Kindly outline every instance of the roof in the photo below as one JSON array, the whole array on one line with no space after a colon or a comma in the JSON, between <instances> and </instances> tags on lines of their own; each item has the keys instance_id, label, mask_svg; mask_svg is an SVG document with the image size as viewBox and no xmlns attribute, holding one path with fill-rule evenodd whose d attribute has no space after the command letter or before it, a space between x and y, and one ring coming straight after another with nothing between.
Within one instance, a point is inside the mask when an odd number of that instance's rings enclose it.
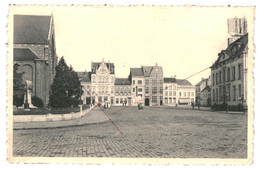
<instances>
[{"instance_id":1,"label":"roof","mask_svg":"<svg viewBox=\"0 0 260 169\"><path fill-rule=\"evenodd\" d=\"M143 72L141 68L130 68L130 72L132 75L133 76L144 76Z\"/></svg>"},{"instance_id":2,"label":"roof","mask_svg":"<svg viewBox=\"0 0 260 169\"><path fill-rule=\"evenodd\" d=\"M188 80L184 79L176 79L178 85L188 85L192 86L192 85Z\"/></svg>"},{"instance_id":3,"label":"roof","mask_svg":"<svg viewBox=\"0 0 260 169\"><path fill-rule=\"evenodd\" d=\"M114 63L105 63L108 69L110 68L111 75L112 74L116 73L115 72L115 70L114 67L115 69ZM94 68L97 70L101 64L103 62L92 62L91 66L92 70Z\"/></svg>"},{"instance_id":4,"label":"roof","mask_svg":"<svg viewBox=\"0 0 260 169\"><path fill-rule=\"evenodd\" d=\"M242 36L238 39L229 45L226 49L221 51L218 55L218 59L215 62L211 67L211 68L216 66L218 63L222 63L221 62L230 58L233 58L241 54L245 49L248 43L248 33ZM223 59L224 58L226 59Z\"/></svg>"},{"instance_id":5,"label":"roof","mask_svg":"<svg viewBox=\"0 0 260 169\"><path fill-rule=\"evenodd\" d=\"M14 60L17 61L32 61L36 59L39 59L30 49L26 48L14 48L13 54L14 56Z\"/></svg>"},{"instance_id":6,"label":"roof","mask_svg":"<svg viewBox=\"0 0 260 169\"><path fill-rule=\"evenodd\" d=\"M201 81L196 84L196 86L199 86L200 85L207 80L209 79L202 79Z\"/></svg>"},{"instance_id":7,"label":"roof","mask_svg":"<svg viewBox=\"0 0 260 169\"><path fill-rule=\"evenodd\" d=\"M77 72L79 78L81 82L91 82L91 72Z\"/></svg>"},{"instance_id":8,"label":"roof","mask_svg":"<svg viewBox=\"0 0 260 169\"><path fill-rule=\"evenodd\" d=\"M210 86L206 86L201 92L208 91L206 92L210 92L211 89Z\"/></svg>"},{"instance_id":9,"label":"roof","mask_svg":"<svg viewBox=\"0 0 260 169\"><path fill-rule=\"evenodd\" d=\"M26 15L14 15L14 44L46 44L47 42L50 29L51 16L46 16Z\"/></svg>"},{"instance_id":10,"label":"roof","mask_svg":"<svg viewBox=\"0 0 260 169\"><path fill-rule=\"evenodd\" d=\"M148 77L149 77L153 68L153 66L142 66L143 76Z\"/></svg>"},{"instance_id":11,"label":"roof","mask_svg":"<svg viewBox=\"0 0 260 169\"><path fill-rule=\"evenodd\" d=\"M131 85L131 83L128 78L116 78L115 81L115 85Z\"/></svg>"},{"instance_id":12,"label":"roof","mask_svg":"<svg viewBox=\"0 0 260 169\"><path fill-rule=\"evenodd\" d=\"M164 78L164 83L176 83L176 81L177 83L176 78Z\"/></svg>"}]
</instances>

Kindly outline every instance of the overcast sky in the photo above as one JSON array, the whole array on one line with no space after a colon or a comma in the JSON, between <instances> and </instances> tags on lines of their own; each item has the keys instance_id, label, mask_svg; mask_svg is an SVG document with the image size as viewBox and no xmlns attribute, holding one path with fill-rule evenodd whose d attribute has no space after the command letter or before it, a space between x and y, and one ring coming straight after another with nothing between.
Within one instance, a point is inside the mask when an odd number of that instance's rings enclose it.
<instances>
[{"instance_id":1,"label":"overcast sky","mask_svg":"<svg viewBox=\"0 0 260 169\"><path fill-rule=\"evenodd\" d=\"M219 52L227 47L227 38L230 37L227 30L227 18L240 17L252 18L252 12L248 12L245 8L207 8L189 7L191 8L177 7L172 8L166 7L93 7L91 6L74 8L66 7L52 7L39 10L30 8L30 14L48 14L53 13L55 26L56 46L58 56L64 56L67 63L72 65L76 71L91 71L91 61L100 62L102 58L115 64L116 77L128 77L131 67L141 67L141 65L151 66L157 64L163 67L164 77L170 77L175 75L179 78L185 78L212 65L217 58ZM192 84L196 84L202 77L207 77L211 74L210 69L189 79ZM19 13L29 13L24 10Z\"/></svg>"}]
</instances>

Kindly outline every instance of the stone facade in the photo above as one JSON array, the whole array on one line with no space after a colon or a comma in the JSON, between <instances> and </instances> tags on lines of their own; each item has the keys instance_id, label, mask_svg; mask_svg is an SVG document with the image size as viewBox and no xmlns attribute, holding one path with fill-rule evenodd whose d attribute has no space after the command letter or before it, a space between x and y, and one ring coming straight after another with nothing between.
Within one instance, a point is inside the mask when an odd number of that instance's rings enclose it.
<instances>
[{"instance_id":1,"label":"stone facade","mask_svg":"<svg viewBox=\"0 0 260 169\"><path fill-rule=\"evenodd\" d=\"M239 26L244 26L244 24L238 24L231 35L236 39L233 43L229 44L227 48L223 50L218 54L218 58L214 64L211 67L212 86L211 95L212 105L218 105L227 104L231 107L242 107L240 106L246 107L247 103L247 71L248 67L247 63L248 53L248 34L244 31L239 31L247 29ZM239 21L239 18L234 18L233 21Z\"/></svg>"},{"instance_id":2,"label":"stone facade","mask_svg":"<svg viewBox=\"0 0 260 169\"><path fill-rule=\"evenodd\" d=\"M14 18L14 64L19 65L19 71L24 72L23 79L24 81L28 80L32 82L32 90L31 88L32 95L41 98L45 106L49 104L49 98L51 89L51 85L55 76L55 69L57 61L55 40L54 25L53 16L42 16L20 15L15 15Z\"/></svg>"},{"instance_id":3,"label":"stone facade","mask_svg":"<svg viewBox=\"0 0 260 169\"><path fill-rule=\"evenodd\" d=\"M92 91L91 95L92 99L92 104L98 103L102 104L107 102L111 104L114 104L114 95L115 73L114 64L112 63L105 63L103 59L102 62L92 62L91 69L91 91Z\"/></svg>"}]
</instances>

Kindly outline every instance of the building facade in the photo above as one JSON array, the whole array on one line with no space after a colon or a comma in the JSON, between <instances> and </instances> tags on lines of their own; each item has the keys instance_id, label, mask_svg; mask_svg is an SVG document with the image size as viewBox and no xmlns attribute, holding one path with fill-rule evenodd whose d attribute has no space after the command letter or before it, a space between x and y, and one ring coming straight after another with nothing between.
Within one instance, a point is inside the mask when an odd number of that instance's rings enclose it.
<instances>
[{"instance_id":1,"label":"building facade","mask_svg":"<svg viewBox=\"0 0 260 169\"><path fill-rule=\"evenodd\" d=\"M184 79L168 78L164 78L163 91L164 89L163 96L164 100L163 104L167 106L187 105L191 105L191 103L195 101L195 86L192 85L189 81Z\"/></svg>"},{"instance_id":2,"label":"building facade","mask_svg":"<svg viewBox=\"0 0 260 169\"><path fill-rule=\"evenodd\" d=\"M248 46L248 35L246 32L246 22L245 18L241 19L242 18L234 18L228 20L229 26L229 32L232 37L227 40L231 42L226 49L221 51L218 55L218 58L215 63L211 66L212 88L211 93L212 103L215 107L219 105L228 105L230 109L238 109L242 107L247 107L247 72L248 66L247 68Z\"/></svg>"},{"instance_id":3,"label":"building facade","mask_svg":"<svg viewBox=\"0 0 260 169\"><path fill-rule=\"evenodd\" d=\"M144 104L144 77L143 72L141 68L130 68L130 72L129 79L131 83L131 93L132 101L132 105L136 105L140 103Z\"/></svg>"},{"instance_id":4,"label":"building facade","mask_svg":"<svg viewBox=\"0 0 260 169\"><path fill-rule=\"evenodd\" d=\"M86 72L87 71L83 72L77 72L78 76L82 86L83 93L81 97L81 98L83 102L83 104L91 105L90 104L92 103L92 99L91 84L91 72Z\"/></svg>"},{"instance_id":5,"label":"building facade","mask_svg":"<svg viewBox=\"0 0 260 169\"><path fill-rule=\"evenodd\" d=\"M155 106L162 105L163 101L163 71L162 67L157 65L153 66L143 66L140 68L131 68L130 71L129 79L131 80L132 84L132 97L133 105L140 103L144 104L146 106Z\"/></svg>"},{"instance_id":6,"label":"building facade","mask_svg":"<svg viewBox=\"0 0 260 169\"><path fill-rule=\"evenodd\" d=\"M14 64L18 65L19 67L18 71L24 72L23 77L23 81L30 81L32 85L30 91L32 95L41 98L45 106L49 104L49 98L51 90L51 85L55 76L55 69L57 62L55 39L54 25L53 16L47 16L25 15L14 15L14 37L13 52Z\"/></svg>"},{"instance_id":7,"label":"building facade","mask_svg":"<svg viewBox=\"0 0 260 169\"><path fill-rule=\"evenodd\" d=\"M103 59L102 62L92 62L91 67L91 89L92 93L91 94L92 100L92 104L100 103L101 104L108 102L111 104L114 104L114 94L115 74L115 67L113 63L105 63Z\"/></svg>"},{"instance_id":8,"label":"building facade","mask_svg":"<svg viewBox=\"0 0 260 169\"><path fill-rule=\"evenodd\" d=\"M199 82L195 85L196 87L196 97L195 102L196 104L200 104L202 106L211 106L211 76L208 77L210 78L202 78L200 82Z\"/></svg>"},{"instance_id":9,"label":"building facade","mask_svg":"<svg viewBox=\"0 0 260 169\"><path fill-rule=\"evenodd\" d=\"M127 78L116 78L115 81L115 101L114 105L119 106L131 106L132 104L132 97L131 88L132 88L130 80Z\"/></svg>"}]
</instances>

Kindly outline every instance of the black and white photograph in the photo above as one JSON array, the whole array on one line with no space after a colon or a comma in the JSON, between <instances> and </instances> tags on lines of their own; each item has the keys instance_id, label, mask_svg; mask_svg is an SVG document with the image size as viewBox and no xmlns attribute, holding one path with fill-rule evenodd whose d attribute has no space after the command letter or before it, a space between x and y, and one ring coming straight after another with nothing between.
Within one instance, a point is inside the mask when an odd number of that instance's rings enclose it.
<instances>
[{"instance_id":1,"label":"black and white photograph","mask_svg":"<svg viewBox=\"0 0 260 169\"><path fill-rule=\"evenodd\" d=\"M254 90L253 85L254 44L253 46L255 7L232 7L226 6L216 7L178 6L83 6L41 6L11 5L9 11L8 35L9 39L8 71L8 161L32 163L49 162L79 162L83 163L94 162L128 162L133 163L137 161L148 164L166 164L180 162L186 164L251 164L253 156L253 146Z\"/></svg>"}]
</instances>

